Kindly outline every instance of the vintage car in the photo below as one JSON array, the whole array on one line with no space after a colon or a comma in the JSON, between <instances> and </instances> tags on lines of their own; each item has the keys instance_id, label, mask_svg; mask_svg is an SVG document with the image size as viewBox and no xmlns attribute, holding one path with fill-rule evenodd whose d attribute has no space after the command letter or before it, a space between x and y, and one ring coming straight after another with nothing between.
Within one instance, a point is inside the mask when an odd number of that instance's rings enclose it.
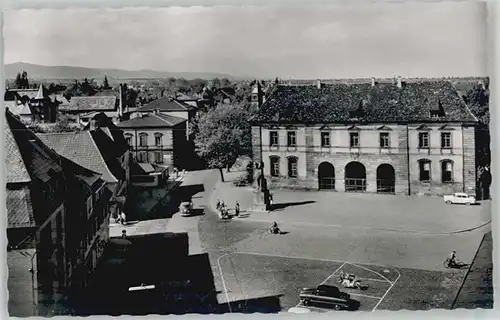
<instances>
[{"instance_id":1,"label":"vintage car","mask_svg":"<svg viewBox=\"0 0 500 320\"><path fill-rule=\"evenodd\" d=\"M445 195L443 198L446 204L463 204L468 205L475 204L476 200L474 196L467 195L466 193L455 193L452 195Z\"/></svg>"},{"instance_id":2,"label":"vintage car","mask_svg":"<svg viewBox=\"0 0 500 320\"><path fill-rule=\"evenodd\" d=\"M359 306L359 302L351 299L349 294L340 291L338 287L327 285L320 285L315 288L306 288L302 289L299 296L302 303L304 306L310 305L325 306L330 307L336 310L356 310Z\"/></svg>"},{"instance_id":3,"label":"vintage car","mask_svg":"<svg viewBox=\"0 0 500 320\"><path fill-rule=\"evenodd\" d=\"M180 204L179 209L180 214L185 217L188 216L192 215L193 211L193 205L191 201L185 201Z\"/></svg>"}]
</instances>

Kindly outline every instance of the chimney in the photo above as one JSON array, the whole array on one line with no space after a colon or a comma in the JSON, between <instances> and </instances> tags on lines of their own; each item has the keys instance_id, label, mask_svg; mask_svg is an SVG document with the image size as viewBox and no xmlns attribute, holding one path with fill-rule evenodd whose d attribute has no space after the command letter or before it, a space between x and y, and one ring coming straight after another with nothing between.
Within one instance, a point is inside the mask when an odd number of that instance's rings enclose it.
<instances>
[{"instance_id":1,"label":"chimney","mask_svg":"<svg viewBox=\"0 0 500 320\"><path fill-rule=\"evenodd\" d=\"M371 80L371 86L374 87L375 87L376 83L376 81L374 77L372 77Z\"/></svg>"},{"instance_id":2,"label":"chimney","mask_svg":"<svg viewBox=\"0 0 500 320\"><path fill-rule=\"evenodd\" d=\"M90 131L95 131L96 129L96 120L92 119L91 119L89 123Z\"/></svg>"},{"instance_id":3,"label":"chimney","mask_svg":"<svg viewBox=\"0 0 500 320\"><path fill-rule=\"evenodd\" d=\"M397 86L398 88L402 88L402 79L399 75L397 78Z\"/></svg>"},{"instance_id":4,"label":"chimney","mask_svg":"<svg viewBox=\"0 0 500 320\"><path fill-rule=\"evenodd\" d=\"M120 82L119 87L119 108L118 113L119 117L122 117L123 115L123 96L124 98L123 90L123 86Z\"/></svg>"},{"instance_id":5,"label":"chimney","mask_svg":"<svg viewBox=\"0 0 500 320\"><path fill-rule=\"evenodd\" d=\"M321 89L322 85L321 80L319 79L317 80L316 81L316 85L317 89Z\"/></svg>"}]
</instances>

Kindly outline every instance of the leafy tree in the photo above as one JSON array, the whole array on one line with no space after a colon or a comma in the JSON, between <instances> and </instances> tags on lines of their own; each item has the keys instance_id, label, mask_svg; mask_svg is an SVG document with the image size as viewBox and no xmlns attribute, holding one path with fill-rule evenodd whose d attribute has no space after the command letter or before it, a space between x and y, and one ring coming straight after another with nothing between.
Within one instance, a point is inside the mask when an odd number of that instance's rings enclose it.
<instances>
[{"instance_id":1,"label":"leafy tree","mask_svg":"<svg viewBox=\"0 0 500 320\"><path fill-rule=\"evenodd\" d=\"M23 84L21 77L21 73L17 73L14 85L15 85L15 88L20 89L22 88Z\"/></svg>"},{"instance_id":2,"label":"leafy tree","mask_svg":"<svg viewBox=\"0 0 500 320\"><path fill-rule=\"evenodd\" d=\"M23 71L21 76L22 86L21 88L24 89L28 89L29 87L29 83L28 76L26 71Z\"/></svg>"},{"instance_id":3,"label":"leafy tree","mask_svg":"<svg viewBox=\"0 0 500 320\"><path fill-rule=\"evenodd\" d=\"M95 83L94 79L90 80L88 79L86 77L82 83L80 88L84 96L93 96L98 90L97 86Z\"/></svg>"},{"instance_id":4,"label":"leafy tree","mask_svg":"<svg viewBox=\"0 0 500 320\"><path fill-rule=\"evenodd\" d=\"M235 162L239 156L246 155L251 155L251 127L248 120L251 115L248 109L241 105L220 105L201 114L196 120L191 123L193 128L191 132L196 135L194 140L197 154L204 159L210 168L219 169L222 181L224 181L223 168L230 168Z\"/></svg>"},{"instance_id":5,"label":"leafy tree","mask_svg":"<svg viewBox=\"0 0 500 320\"><path fill-rule=\"evenodd\" d=\"M102 88L105 89L111 89L111 88L108 81L107 76L105 76L104 79Z\"/></svg>"}]
</instances>

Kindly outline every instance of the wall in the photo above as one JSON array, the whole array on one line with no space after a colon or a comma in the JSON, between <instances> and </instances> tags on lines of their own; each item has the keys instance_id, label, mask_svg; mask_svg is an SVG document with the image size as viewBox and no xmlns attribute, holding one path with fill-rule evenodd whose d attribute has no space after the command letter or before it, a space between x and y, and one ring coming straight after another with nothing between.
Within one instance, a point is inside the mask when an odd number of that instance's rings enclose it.
<instances>
[{"instance_id":1,"label":"wall","mask_svg":"<svg viewBox=\"0 0 500 320\"><path fill-rule=\"evenodd\" d=\"M155 163L155 152L160 151L162 154L163 163L157 163L167 166L173 165L173 134L171 128L147 128L133 129L123 128L125 138L129 135L131 136L131 141L130 145L132 148L132 156L136 159L138 159L137 151L143 151L147 152L148 162ZM147 147L140 146L140 133L147 133ZM155 133L162 133L162 146L156 146L155 144Z\"/></svg>"},{"instance_id":2,"label":"wall","mask_svg":"<svg viewBox=\"0 0 500 320\"><path fill-rule=\"evenodd\" d=\"M25 317L36 316L38 312L38 294L36 289L37 279L37 259L30 259L35 255L36 250L32 248L31 249L7 251L8 276L7 287L9 296L8 307L8 312L11 317ZM30 272L32 265L33 260L33 272Z\"/></svg>"},{"instance_id":3,"label":"wall","mask_svg":"<svg viewBox=\"0 0 500 320\"><path fill-rule=\"evenodd\" d=\"M443 129L441 124L429 125L430 149L418 149L419 125L385 124L358 125L360 146L351 149L349 132L353 129L350 125L334 124L326 126L321 125L286 127L262 127L262 136L257 125L252 127L252 142L254 150L254 160L262 159L265 166L265 173L272 187L286 187L318 189L318 166L323 162L328 162L335 167L335 191L344 191L345 166L353 160L362 163L366 170L366 192L377 192L377 168L382 164L390 164L395 170L395 194L445 194L464 190L474 193L475 188L474 127L464 127L460 124L451 124ZM419 181L419 159L431 159L432 179L429 183ZM453 183L442 183L440 161L447 159L453 160ZM298 160L298 178L288 178L287 158L294 155ZM280 177L270 177L270 156L277 156L280 160ZM452 134L452 149L441 149L441 134L444 130ZM297 146L292 148L287 146L287 132L290 130L296 131ZM379 132L387 132L389 136L389 148L380 148ZM330 147L321 147L321 132L330 132ZM270 131L278 131L279 146L270 146ZM262 140L262 151L259 147Z\"/></svg>"}]
</instances>

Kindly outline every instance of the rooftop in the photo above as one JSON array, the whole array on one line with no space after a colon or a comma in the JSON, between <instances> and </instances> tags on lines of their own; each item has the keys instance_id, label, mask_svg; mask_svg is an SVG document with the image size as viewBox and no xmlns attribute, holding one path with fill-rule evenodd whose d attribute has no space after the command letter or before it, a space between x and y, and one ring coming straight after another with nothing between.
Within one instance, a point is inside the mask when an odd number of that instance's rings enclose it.
<instances>
[{"instance_id":1,"label":"rooftop","mask_svg":"<svg viewBox=\"0 0 500 320\"><path fill-rule=\"evenodd\" d=\"M112 110L116 110L116 106L117 96L90 96L88 97L72 97L69 104L65 106L63 105L60 106L60 110L74 112L78 111L83 112Z\"/></svg>"},{"instance_id":2,"label":"rooftop","mask_svg":"<svg viewBox=\"0 0 500 320\"><path fill-rule=\"evenodd\" d=\"M140 117L135 118L125 121L119 123L117 127L124 128L160 128L164 127L166 128L175 126L186 121L187 120L182 118L159 113L157 114L146 114Z\"/></svg>"},{"instance_id":3,"label":"rooftop","mask_svg":"<svg viewBox=\"0 0 500 320\"><path fill-rule=\"evenodd\" d=\"M170 111L188 111L193 109L193 107L181 101L176 100L169 97L162 97L147 104L137 109L138 112L151 112L157 110L161 112Z\"/></svg>"},{"instance_id":4,"label":"rooftop","mask_svg":"<svg viewBox=\"0 0 500 320\"><path fill-rule=\"evenodd\" d=\"M260 109L255 121L267 123L332 123L359 122L373 123L400 122L473 122L477 121L453 85L447 81L421 81L423 82L402 83L401 87L393 83L356 83L350 84L340 83L316 85L280 85L275 88ZM445 113L438 119L431 118L431 110L441 110Z\"/></svg>"},{"instance_id":5,"label":"rooftop","mask_svg":"<svg viewBox=\"0 0 500 320\"><path fill-rule=\"evenodd\" d=\"M118 181L108 168L105 161L100 152L89 131L84 131L80 132L54 133L46 133L37 135L46 145L54 150L59 154L85 168L98 173L102 175L102 179L107 182L114 183Z\"/></svg>"}]
</instances>

